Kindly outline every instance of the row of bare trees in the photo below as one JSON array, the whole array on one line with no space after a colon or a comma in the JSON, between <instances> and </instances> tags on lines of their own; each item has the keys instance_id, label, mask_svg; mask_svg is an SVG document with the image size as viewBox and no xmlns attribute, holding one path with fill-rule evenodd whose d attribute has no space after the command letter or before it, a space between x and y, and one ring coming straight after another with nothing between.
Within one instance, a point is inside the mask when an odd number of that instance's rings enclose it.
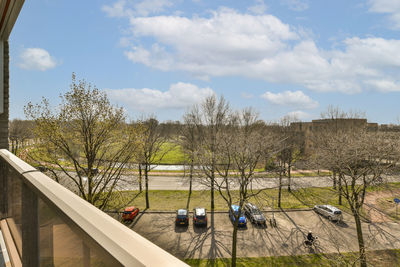
<instances>
[{"instance_id":1,"label":"row of bare trees","mask_svg":"<svg viewBox=\"0 0 400 267\"><path fill-rule=\"evenodd\" d=\"M187 208L189 205L193 179L209 188L211 201L210 205L212 212L215 208L215 200L216 194L224 200L228 208L235 218L233 225L232 238L232 266L236 266L237 233L240 214L243 213L244 204L264 190L258 186L255 177L256 169L261 167L267 159L276 158L281 149L276 145L284 141L281 135L273 127L269 127L258 118L258 114L249 107L237 112L231 109L228 102L222 97L209 96L199 105L194 106L184 116L184 127L180 139L181 145L187 156L189 171L189 190ZM232 208L232 204L239 206L239 212L235 213Z\"/></svg>"},{"instance_id":2,"label":"row of bare trees","mask_svg":"<svg viewBox=\"0 0 400 267\"><path fill-rule=\"evenodd\" d=\"M153 117L127 124L123 110L111 104L106 95L92 85L83 80L77 81L74 74L70 91L63 96L59 109L53 109L45 98L40 104L34 105L30 103L25 107L26 116L34 122L36 143L29 157L39 165L44 165L49 168L57 181L68 180L83 198L101 209L105 209L114 196L121 190L120 185L122 181L133 183L134 179L124 181L131 162L136 163L139 169L138 185L141 192L144 180L146 208L150 208L149 193L149 173L162 159L168 151L166 144L172 140L168 130ZM295 162L301 157L302 143L301 137L289 127L294 118L285 117L279 125L269 125L258 119L257 113L249 108L234 112L223 97L219 98L212 96L207 98L199 105L194 106L183 116L183 123L173 129L174 134L179 133L176 139L184 152L189 171L188 175L189 183L188 199L186 206L189 207L194 179L210 189L211 209L215 210L215 198L216 194L223 198L231 212L233 203L239 206L232 234L232 266L236 266L236 254L238 219L245 203L265 189L256 185L255 173L257 168L267 165L279 176L278 197L278 206L281 207L283 177L287 178L287 191L291 191L291 170ZM359 245L361 266L366 266L365 247L361 224L361 213L367 191L391 171L399 157L398 150L398 135L371 131L362 127L339 127L334 123L328 127L322 127L311 136L313 147L311 158L315 167L332 171L334 186L338 194L338 203L342 205L342 197L347 201L355 221ZM334 122L338 119L355 117L339 110L331 109L325 114Z\"/></svg>"},{"instance_id":3,"label":"row of bare trees","mask_svg":"<svg viewBox=\"0 0 400 267\"><path fill-rule=\"evenodd\" d=\"M211 195L211 210L214 206L214 189L218 190L219 194L225 201L230 209L232 204L237 204L242 211L244 203L266 189L253 187L255 182L254 176L256 167L266 161L273 161L274 169L279 176L278 195L278 206L281 207L282 187L282 178L287 177L287 191L291 192L291 169L294 162L301 157L301 142L300 137L290 126L290 118L284 118L280 125L268 126L257 118L257 114L249 108L238 112L233 112L222 97L218 102L216 97L210 97L205 100L202 105L196 106L185 115L186 134L184 140L186 144L185 148L190 158L190 174L188 178L192 179L194 169L202 183L209 186ZM346 113L337 108L330 107L327 112L336 117L328 117L332 121L312 132L310 137L313 149L309 159L310 165L319 169L327 169L331 171L338 197L338 204L348 206L355 222L359 247L359 260L361 266L367 266L366 250L362 228L362 210L367 192L371 187L383 182L385 175L391 174L400 157L399 148L399 133L393 133L374 131L356 123L347 123L341 126L338 119L352 119L361 117L360 113ZM232 266L236 266L237 227L238 217L234 224L232 239ZM341 203L343 198L346 203Z\"/></svg>"}]
</instances>

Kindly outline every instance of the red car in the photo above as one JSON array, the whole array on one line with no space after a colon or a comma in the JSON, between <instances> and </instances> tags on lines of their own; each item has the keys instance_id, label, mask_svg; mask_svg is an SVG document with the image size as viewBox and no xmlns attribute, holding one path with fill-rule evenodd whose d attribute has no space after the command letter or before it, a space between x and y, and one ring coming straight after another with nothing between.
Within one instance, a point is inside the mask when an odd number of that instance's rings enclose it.
<instances>
[{"instance_id":1,"label":"red car","mask_svg":"<svg viewBox=\"0 0 400 267\"><path fill-rule=\"evenodd\" d=\"M125 208L123 213L122 216L123 221L131 221L137 216L139 212L139 208L137 208L133 206L129 207L127 207Z\"/></svg>"}]
</instances>

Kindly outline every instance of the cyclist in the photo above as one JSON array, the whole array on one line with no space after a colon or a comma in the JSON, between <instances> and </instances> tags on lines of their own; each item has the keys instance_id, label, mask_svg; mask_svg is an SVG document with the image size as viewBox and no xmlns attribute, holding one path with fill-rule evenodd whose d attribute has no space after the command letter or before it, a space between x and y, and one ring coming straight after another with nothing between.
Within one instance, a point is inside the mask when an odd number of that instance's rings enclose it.
<instances>
[{"instance_id":1,"label":"cyclist","mask_svg":"<svg viewBox=\"0 0 400 267\"><path fill-rule=\"evenodd\" d=\"M315 238L312 233L312 231L309 231L307 237L306 241L305 242L306 245L311 246L313 243L315 239Z\"/></svg>"}]
</instances>

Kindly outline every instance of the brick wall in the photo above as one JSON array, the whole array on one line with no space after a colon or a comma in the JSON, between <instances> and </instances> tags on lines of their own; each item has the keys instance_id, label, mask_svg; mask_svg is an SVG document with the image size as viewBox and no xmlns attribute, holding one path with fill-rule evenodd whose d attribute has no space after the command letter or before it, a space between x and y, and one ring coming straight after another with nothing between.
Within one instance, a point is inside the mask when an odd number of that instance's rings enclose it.
<instances>
[{"instance_id":1,"label":"brick wall","mask_svg":"<svg viewBox=\"0 0 400 267\"><path fill-rule=\"evenodd\" d=\"M3 74L3 101L4 112L0 116L0 149L9 149L8 137L9 123L9 45L8 40L3 42L3 54L2 64L3 70L2 68Z\"/></svg>"}]
</instances>

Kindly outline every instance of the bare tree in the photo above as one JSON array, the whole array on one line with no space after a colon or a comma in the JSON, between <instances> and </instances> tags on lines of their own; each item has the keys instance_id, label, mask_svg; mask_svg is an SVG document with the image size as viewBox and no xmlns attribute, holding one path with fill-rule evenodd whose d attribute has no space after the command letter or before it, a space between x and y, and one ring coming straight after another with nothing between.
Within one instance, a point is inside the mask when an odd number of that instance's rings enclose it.
<instances>
[{"instance_id":1,"label":"bare tree","mask_svg":"<svg viewBox=\"0 0 400 267\"><path fill-rule=\"evenodd\" d=\"M278 160L280 161L278 165L283 167L283 169L281 167L279 172L281 177L281 170L283 170L283 173L287 178L287 186L289 193L291 190L291 172L293 165L300 157L300 141L296 132L293 131L291 127L291 123L299 121L298 117L292 116L286 116L281 119L280 124L280 138L283 140L279 143L281 144L280 152L278 155ZM280 200L279 203L279 208L280 206Z\"/></svg>"},{"instance_id":2,"label":"bare tree","mask_svg":"<svg viewBox=\"0 0 400 267\"><path fill-rule=\"evenodd\" d=\"M61 103L58 109L51 109L49 102L45 99L39 104L28 103L25 107L25 115L35 122L35 131L36 139L35 148L29 151L29 157L38 164L44 165L51 170L54 177L58 182L68 180L72 185L85 200L103 210L112 198L125 166L132 156L135 150L135 133L131 131L125 122L123 110L111 105L106 95L90 84L83 80L77 81L73 73L70 90L61 97Z\"/></svg>"},{"instance_id":3,"label":"bare tree","mask_svg":"<svg viewBox=\"0 0 400 267\"><path fill-rule=\"evenodd\" d=\"M365 112L359 111L355 111L349 110L351 111L346 112L339 107L335 106L329 105L326 111L321 113L321 118L324 119L329 120L329 122L323 126L323 131L329 130L337 134L339 131L346 130L350 130L354 128L360 128L350 122L351 120L358 119L365 119L366 117ZM332 174L333 186L334 190L338 186L338 192L339 204L342 205L342 183L341 176L337 172L335 168L331 168L330 170ZM346 123L347 120L350 123Z\"/></svg>"},{"instance_id":4,"label":"bare tree","mask_svg":"<svg viewBox=\"0 0 400 267\"><path fill-rule=\"evenodd\" d=\"M232 237L232 266L236 266L237 244L237 233L239 225L239 218L243 211L244 204L251 198L259 194L263 189L253 189L255 168L264 161L265 141L261 132L256 130L257 124L257 114L250 109L246 109L238 114L231 116L230 123L221 131L217 134L218 150L215 154L216 163L216 170L221 178L217 179L213 181L220 194L225 201L234 217ZM233 204L238 205L239 209L237 213L231 208Z\"/></svg>"},{"instance_id":5,"label":"bare tree","mask_svg":"<svg viewBox=\"0 0 400 267\"><path fill-rule=\"evenodd\" d=\"M266 143L264 157L266 161L265 169L267 173L272 172L278 175L278 207L281 207L282 193L282 189L284 185L283 178L287 175L288 171L287 170L288 166L286 163L291 155L288 153L295 153L290 150L289 143L290 145L289 138L290 129L288 129L290 123L281 122L280 124L274 124L269 126L269 131L265 129L263 133L264 137L269 137L265 142ZM295 160L290 159L291 163ZM290 188L289 184L287 188ZM290 171L289 174L290 177Z\"/></svg>"},{"instance_id":6,"label":"bare tree","mask_svg":"<svg viewBox=\"0 0 400 267\"><path fill-rule=\"evenodd\" d=\"M198 149L200 141L201 131L202 127L199 127L199 119L197 115L198 113L195 107L193 110L186 113L183 118L184 122L180 133L181 134L180 141L181 147L185 156L186 161L186 165L189 165L189 190L187 203L186 208L189 208L192 191L192 186L196 156Z\"/></svg>"},{"instance_id":7,"label":"bare tree","mask_svg":"<svg viewBox=\"0 0 400 267\"><path fill-rule=\"evenodd\" d=\"M346 112L340 108L341 107L329 105L326 110L327 111L322 111L320 115L322 119L330 119L334 120L341 119L357 119L366 118L366 116L365 112L360 111L356 110L350 110Z\"/></svg>"},{"instance_id":8,"label":"bare tree","mask_svg":"<svg viewBox=\"0 0 400 267\"><path fill-rule=\"evenodd\" d=\"M160 125L158 121L154 116L150 116L150 118L139 122L141 126L141 146L139 150L140 155L138 155L139 165L144 170L145 186L146 209L150 208L149 197L149 189L148 185L149 179L149 172L157 165L161 162L164 156L173 148L165 149L164 145L168 142L169 135L164 131L164 128Z\"/></svg>"},{"instance_id":9,"label":"bare tree","mask_svg":"<svg viewBox=\"0 0 400 267\"><path fill-rule=\"evenodd\" d=\"M33 135L34 123L31 121L22 120L18 119L13 119L9 124L9 138L11 142L11 152L15 154L19 151L19 149L24 147L26 140L31 139L33 139Z\"/></svg>"},{"instance_id":10,"label":"bare tree","mask_svg":"<svg viewBox=\"0 0 400 267\"><path fill-rule=\"evenodd\" d=\"M364 239L361 224L361 212L367 190L379 180L381 179L382 175L389 172L394 163L388 159L397 158L397 149L392 140L393 140L387 133L369 132L363 128L359 128L350 130L344 129L338 130L335 134L328 130L323 134L320 135L321 141L318 145L317 152L318 158L323 166L329 166L337 172L343 184L342 193L346 201L349 206L355 221L357 233L361 266L367 266Z\"/></svg>"},{"instance_id":11,"label":"bare tree","mask_svg":"<svg viewBox=\"0 0 400 267\"><path fill-rule=\"evenodd\" d=\"M230 111L229 105L223 97L218 100L214 95L205 99L198 109L196 109L198 121L198 127L202 127L201 142L202 151L208 153L202 153L199 163L199 167L208 179L210 183L211 199L211 208L213 211L215 207L214 200L214 189L216 169L216 160L215 156L218 149L217 137L225 126L226 126Z\"/></svg>"}]
</instances>

